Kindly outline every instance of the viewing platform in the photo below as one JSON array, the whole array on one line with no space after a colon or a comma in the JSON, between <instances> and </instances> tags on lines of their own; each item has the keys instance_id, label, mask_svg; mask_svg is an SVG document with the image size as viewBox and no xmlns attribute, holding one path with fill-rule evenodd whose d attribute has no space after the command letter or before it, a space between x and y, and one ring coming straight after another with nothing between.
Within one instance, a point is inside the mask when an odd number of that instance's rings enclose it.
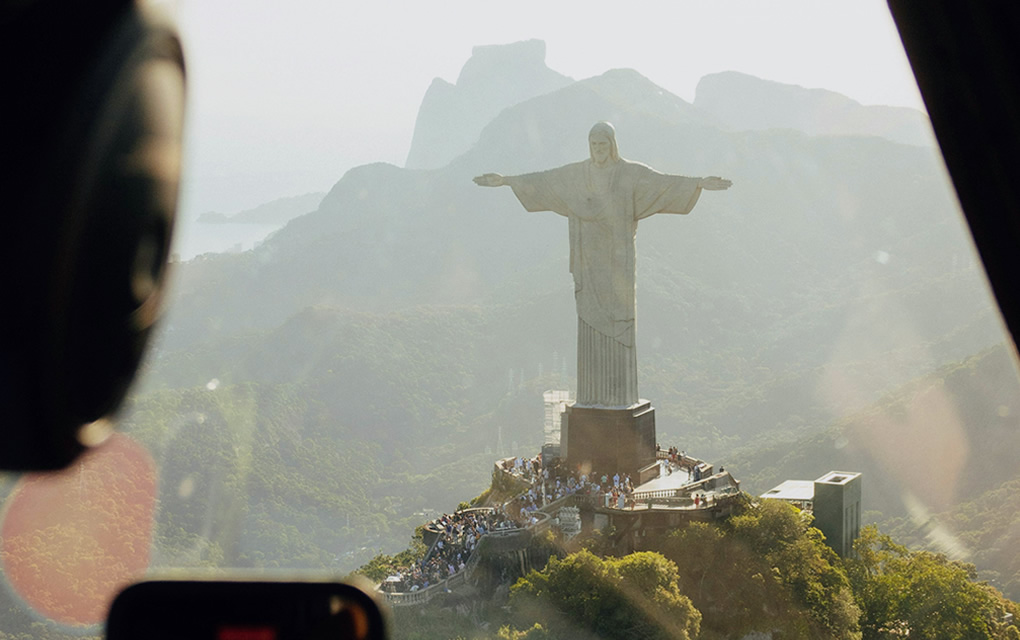
<instances>
[{"instance_id":1,"label":"viewing platform","mask_svg":"<svg viewBox=\"0 0 1020 640\"><path fill-rule=\"evenodd\" d=\"M721 467L717 473L711 464L695 458L660 451L656 453L656 463L641 471L641 475L649 479L635 487L628 475L568 472L561 463L542 466L540 458L506 458L494 462L492 488L500 487L513 497L496 506L468 509L443 516L424 525L423 536L427 551L420 564L384 581L379 587L393 606L419 605L454 590L473 589L472 577L483 555L514 557L522 572L534 568L527 552L533 537L551 529L567 540L582 531L614 530L612 542L623 554L637 550L691 521L712 521L729 515L739 495L739 482ZM452 558L451 547L458 554L455 563L444 560L437 573L435 557Z\"/></svg>"}]
</instances>

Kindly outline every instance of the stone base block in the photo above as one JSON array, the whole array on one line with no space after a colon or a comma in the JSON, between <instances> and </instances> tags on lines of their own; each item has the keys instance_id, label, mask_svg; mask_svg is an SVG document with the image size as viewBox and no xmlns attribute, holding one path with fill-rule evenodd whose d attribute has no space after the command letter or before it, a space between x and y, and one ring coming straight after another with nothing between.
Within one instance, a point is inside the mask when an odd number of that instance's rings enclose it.
<instances>
[{"instance_id":1,"label":"stone base block","mask_svg":"<svg viewBox=\"0 0 1020 640\"><path fill-rule=\"evenodd\" d=\"M639 404L623 409L612 409L581 407L568 405L562 416L561 427L561 454L570 469L576 469L579 465L587 471L595 471L600 475L604 473L611 477L614 473L629 474L636 486L639 480L639 470L655 461L655 428L654 409L649 401L643 400Z\"/></svg>"}]
</instances>

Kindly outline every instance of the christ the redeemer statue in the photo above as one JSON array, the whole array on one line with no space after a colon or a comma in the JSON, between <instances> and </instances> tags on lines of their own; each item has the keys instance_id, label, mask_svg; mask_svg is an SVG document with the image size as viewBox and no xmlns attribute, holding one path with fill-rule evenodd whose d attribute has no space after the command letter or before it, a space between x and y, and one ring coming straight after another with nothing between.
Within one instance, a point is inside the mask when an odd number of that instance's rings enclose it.
<instances>
[{"instance_id":1,"label":"christ the redeemer statue","mask_svg":"<svg viewBox=\"0 0 1020 640\"><path fill-rule=\"evenodd\" d=\"M732 182L718 177L695 178L662 174L643 164L626 160L619 156L613 125L599 121L589 132L590 159L550 170L515 176L488 173L474 178L475 184L492 187L509 185L527 211L553 211L569 219L570 269L573 276L578 320L577 407L628 408L638 402L635 344L635 239L638 221L657 213L688 214L695 205L702 190L726 190Z\"/></svg>"}]
</instances>

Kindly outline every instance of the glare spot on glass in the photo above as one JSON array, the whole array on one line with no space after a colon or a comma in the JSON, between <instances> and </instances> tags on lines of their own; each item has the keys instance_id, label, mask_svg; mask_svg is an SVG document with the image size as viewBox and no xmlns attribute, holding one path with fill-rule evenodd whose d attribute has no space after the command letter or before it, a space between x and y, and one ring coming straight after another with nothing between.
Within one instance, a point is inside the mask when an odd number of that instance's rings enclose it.
<instances>
[{"instance_id":1,"label":"glare spot on glass","mask_svg":"<svg viewBox=\"0 0 1020 640\"><path fill-rule=\"evenodd\" d=\"M82 426L79 430L77 436L80 443L85 446L90 447L99 445L112 435L114 431L112 422L106 418L102 418Z\"/></svg>"},{"instance_id":2,"label":"glare spot on glass","mask_svg":"<svg viewBox=\"0 0 1020 640\"><path fill-rule=\"evenodd\" d=\"M213 378L206 384L206 388L211 391L216 390L220 384L219 378Z\"/></svg>"},{"instance_id":3,"label":"glare spot on glass","mask_svg":"<svg viewBox=\"0 0 1020 640\"><path fill-rule=\"evenodd\" d=\"M890 254L885 251L880 250L875 253L875 260L879 263L884 265L889 263L890 258Z\"/></svg>"},{"instance_id":4,"label":"glare spot on glass","mask_svg":"<svg viewBox=\"0 0 1020 640\"><path fill-rule=\"evenodd\" d=\"M178 497L182 499L189 499L195 490L196 484L194 474L189 474L183 478L178 487Z\"/></svg>"},{"instance_id":5,"label":"glare spot on glass","mask_svg":"<svg viewBox=\"0 0 1020 640\"><path fill-rule=\"evenodd\" d=\"M903 491L902 498L911 519L914 523L924 534L932 546L953 560L966 560L971 557L971 552L960 539L935 518L928 508L909 491Z\"/></svg>"},{"instance_id":6,"label":"glare spot on glass","mask_svg":"<svg viewBox=\"0 0 1020 640\"><path fill-rule=\"evenodd\" d=\"M330 597L329 604L329 609L331 614L335 615L339 613L343 606L343 602L340 596L335 595Z\"/></svg>"}]
</instances>

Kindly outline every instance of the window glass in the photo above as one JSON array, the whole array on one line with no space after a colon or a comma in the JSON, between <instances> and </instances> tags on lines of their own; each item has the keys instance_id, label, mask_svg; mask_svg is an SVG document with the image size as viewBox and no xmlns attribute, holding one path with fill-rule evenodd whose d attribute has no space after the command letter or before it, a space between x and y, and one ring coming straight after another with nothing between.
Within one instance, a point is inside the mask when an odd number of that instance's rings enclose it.
<instances>
[{"instance_id":1,"label":"window glass","mask_svg":"<svg viewBox=\"0 0 1020 640\"><path fill-rule=\"evenodd\" d=\"M567 399L578 398L573 222L547 211L529 213L511 188L480 188L471 179L491 171L512 177L589 159L589 129L598 121L612 121L620 155L669 175L731 179L728 190L703 189L688 216L653 215L637 223L634 343L639 396L654 405L656 445L684 453L663 474L725 470L754 498L789 480L814 481L838 469L843 549L870 523L903 544L974 564L974 574L1014 600L1020 597L1020 565L1004 506L1015 500L1018 391L1014 361L890 16L883 2L634 2L611 8L581 3L342 3L182 2L165 5L177 18L188 56L188 131L171 305L112 441L59 475L2 475L2 634L31 638L95 635L113 587L165 569L217 567L346 575L371 563L409 593L412 559L379 557L423 550L415 528L459 509L500 482L527 478L526 462L560 440L556 425ZM469 593L498 602L529 557L505 554L467 589L443 586L456 622L419 629L425 635L490 634ZM511 507L481 526L489 536L509 518L563 535L589 535L613 516L602 491L602 515L521 513L527 502L484 502ZM824 525L817 481L788 498ZM468 552L448 560L445 577L472 569ZM398 635L412 636L407 612L426 605L397 606ZM683 509L723 497L689 491ZM679 511L664 521L679 531L689 518ZM484 535L471 520L472 547Z\"/></svg>"}]
</instances>

